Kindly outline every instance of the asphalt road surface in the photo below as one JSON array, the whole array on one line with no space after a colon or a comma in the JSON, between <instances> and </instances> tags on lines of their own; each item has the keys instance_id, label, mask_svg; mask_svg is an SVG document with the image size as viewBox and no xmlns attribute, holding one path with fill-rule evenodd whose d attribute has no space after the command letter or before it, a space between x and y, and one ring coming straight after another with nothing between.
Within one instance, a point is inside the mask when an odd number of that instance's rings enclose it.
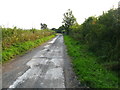
<instances>
[{"instance_id":1,"label":"asphalt road surface","mask_svg":"<svg viewBox=\"0 0 120 90\"><path fill-rule=\"evenodd\" d=\"M70 88L79 87L80 83L77 80L74 72L73 71L69 56L67 55L66 50L64 43L63 36L60 34L54 38L46 43L30 51L23 55L16 58L11 61L4 64L3 63L2 70L2 88Z\"/></svg>"}]
</instances>

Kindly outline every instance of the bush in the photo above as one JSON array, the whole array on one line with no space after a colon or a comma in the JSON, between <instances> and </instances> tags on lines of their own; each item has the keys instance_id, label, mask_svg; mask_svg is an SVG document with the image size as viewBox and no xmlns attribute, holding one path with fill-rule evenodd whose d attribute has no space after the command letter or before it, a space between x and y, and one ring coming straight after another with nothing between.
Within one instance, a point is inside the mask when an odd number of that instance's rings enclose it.
<instances>
[{"instance_id":1,"label":"bush","mask_svg":"<svg viewBox=\"0 0 120 90\"><path fill-rule=\"evenodd\" d=\"M79 42L75 40L68 36L64 36L64 40L67 47L68 53L71 57L73 65L73 67L78 77L78 78L83 86L84 88L84 84L86 87L86 85L91 88L117 88L119 87L118 82L118 78L116 74L112 72L107 70L101 65L97 62L97 57L92 53L88 51L88 46L84 45L86 44L77 43Z\"/></svg>"},{"instance_id":2,"label":"bush","mask_svg":"<svg viewBox=\"0 0 120 90\"><path fill-rule=\"evenodd\" d=\"M10 28L1 28L2 30L2 37L3 35L2 40L2 61L6 61L11 59L15 57L16 55L20 55L27 51L28 50L29 50L41 44L55 36L55 32L50 30L38 30L34 29L28 30L17 29L16 27L12 29Z\"/></svg>"},{"instance_id":3,"label":"bush","mask_svg":"<svg viewBox=\"0 0 120 90\"><path fill-rule=\"evenodd\" d=\"M80 42L84 43L84 44L88 45L90 51L94 52L97 56L102 58L104 57L105 59L103 60L108 61L120 61L120 31L120 24L118 24L120 21L119 22L118 17L120 17L120 15L118 13L118 9L112 9L110 10L102 15L98 17L90 17L87 19L86 19L84 23L80 25L74 25L70 27L71 31L71 32L70 36L79 41Z\"/></svg>"}]
</instances>

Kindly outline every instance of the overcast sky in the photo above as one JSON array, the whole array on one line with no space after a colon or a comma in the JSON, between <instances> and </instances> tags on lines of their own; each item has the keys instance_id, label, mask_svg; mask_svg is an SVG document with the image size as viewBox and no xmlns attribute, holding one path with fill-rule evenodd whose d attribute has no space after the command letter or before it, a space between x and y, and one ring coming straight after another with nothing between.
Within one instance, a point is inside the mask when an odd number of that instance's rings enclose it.
<instances>
[{"instance_id":1,"label":"overcast sky","mask_svg":"<svg viewBox=\"0 0 120 90\"><path fill-rule=\"evenodd\" d=\"M97 16L101 15L103 11L107 11L112 8L113 8L113 5L116 9L118 7L118 3L120 0L0 0L0 26L11 27L16 26L20 28L24 28L28 29L33 27L34 28L40 28L40 23L46 23L48 26L48 28L53 28L53 27L57 28L62 25L62 21L63 15L68 9L71 9L73 11L73 15L77 18L77 22L80 24L87 18L90 16Z\"/></svg>"}]
</instances>

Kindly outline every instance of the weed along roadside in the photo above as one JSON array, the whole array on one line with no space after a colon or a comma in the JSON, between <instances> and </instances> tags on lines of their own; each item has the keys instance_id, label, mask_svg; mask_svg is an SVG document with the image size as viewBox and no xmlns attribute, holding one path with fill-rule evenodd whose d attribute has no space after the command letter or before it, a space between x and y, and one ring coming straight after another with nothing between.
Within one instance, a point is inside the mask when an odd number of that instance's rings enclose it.
<instances>
[{"instance_id":1,"label":"weed along roadside","mask_svg":"<svg viewBox=\"0 0 120 90\"><path fill-rule=\"evenodd\" d=\"M107 70L95 60L98 58L92 53L87 50L87 46L83 45L84 44L79 44L78 42L74 40L69 36L64 36L64 40L67 47L67 51L70 56L72 60L74 70L78 77L78 78L82 84L86 84L88 87L93 88L118 88L118 78L116 74L112 72Z\"/></svg>"},{"instance_id":2,"label":"weed along roadside","mask_svg":"<svg viewBox=\"0 0 120 90\"><path fill-rule=\"evenodd\" d=\"M1 49L3 49L2 52L2 62L5 63L5 62L10 60L14 58L14 57L18 55L22 55L27 51L32 49L42 44L56 36L56 35L53 31L47 30L28 30L30 31L26 30L27 31L23 30L20 30L16 29L18 30L9 29L9 30L4 28L2 32L3 34L3 38L2 42L3 40L2 44L5 46ZM9 39L11 41L8 41L8 37ZM23 34L23 38L22 36ZM9 35L6 35L7 34Z\"/></svg>"},{"instance_id":3,"label":"weed along roadside","mask_svg":"<svg viewBox=\"0 0 120 90\"><path fill-rule=\"evenodd\" d=\"M21 1L16 3L18 4L11 5L13 2L11 3L9 7L16 5L17 6L16 10L11 9L10 9L12 13L10 14L5 10L1 9L6 12L1 14L7 14L1 17L3 21L0 22L0 31L2 31L1 40L0 42L2 47L0 51L2 51L0 55L2 58L0 63L2 72L0 72L1 77L0 80L3 81L2 87L5 88L65 88L97 88L120 89L120 45L120 2L115 4L114 0L110 0L106 5L104 0L99 0L99 3L94 1L86 2L82 2L79 0L81 3L77 2L78 1L71 0L71 5L67 5L68 3L69 1L64 2L61 0L61 3L65 5L65 9L62 5L62 11L57 9L53 10L49 10L42 7L38 8L40 5L36 1L32 0L30 3L26 2L27 3ZM69 8L63 15L62 21L59 27L61 14L67 7ZM20 2L24 4L23 6L26 6L25 11L24 8L18 8ZM49 5L55 6L59 3L57 1L53 4L50 0ZM28 6L35 5L35 7L30 9ZM105 8L101 8L101 4L105 4ZM110 4L114 7L109 10ZM41 29L34 29L39 28L38 23L41 27ZM23 12L16 13L16 11L22 11ZM94 12L90 12L93 8ZM18 25L18 27L14 27L14 25ZM74 17L73 12L76 12ZM19 27L24 28L24 29L17 28ZM26 29L31 27L33 29ZM17 9L22 9L24 10L17 10ZM48 3L47 1L43 3ZM8 4L4 6L8 6ZM78 22L82 22L79 24ZM74 11L70 10L73 9ZM49 25L45 24L48 23ZM61 6L60 4L60 10ZM99 8L99 10L96 9ZM41 22L44 21L44 23Z\"/></svg>"}]
</instances>

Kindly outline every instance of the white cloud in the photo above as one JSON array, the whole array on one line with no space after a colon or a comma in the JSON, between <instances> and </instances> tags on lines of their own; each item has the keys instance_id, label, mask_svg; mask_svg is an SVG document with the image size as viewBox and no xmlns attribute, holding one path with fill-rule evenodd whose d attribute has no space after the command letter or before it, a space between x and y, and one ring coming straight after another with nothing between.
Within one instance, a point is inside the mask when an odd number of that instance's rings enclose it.
<instances>
[{"instance_id":1,"label":"white cloud","mask_svg":"<svg viewBox=\"0 0 120 90\"><path fill-rule=\"evenodd\" d=\"M97 15L97 16L101 14L102 14L103 11L106 11L113 7L113 4L116 8L118 5L119 0L0 0L0 25L4 25L9 27L16 26L20 27L21 28L32 28L32 27L36 28L40 28L40 23L45 23L47 24L49 28L55 27L58 28L61 24L62 26L62 22L63 14L68 10L66 9L70 9L72 10L74 15L77 19L78 23L82 23L84 20L86 18L90 16Z\"/></svg>"}]
</instances>

